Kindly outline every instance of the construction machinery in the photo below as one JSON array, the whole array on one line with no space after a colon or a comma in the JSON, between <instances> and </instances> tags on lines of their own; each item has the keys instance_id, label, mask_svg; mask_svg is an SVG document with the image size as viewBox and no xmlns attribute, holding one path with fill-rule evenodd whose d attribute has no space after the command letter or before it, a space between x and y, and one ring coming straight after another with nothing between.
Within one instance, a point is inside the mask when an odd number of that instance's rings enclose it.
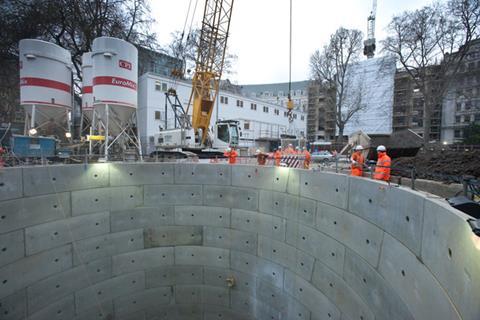
<instances>
[{"instance_id":1,"label":"construction machinery","mask_svg":"<svg viewBox=\"0 0 480 320\"><path fill-rule=\"evenodd\" d=\"M200 157L209 157L220 156L224 154L218 150L238 145L238 122L230 120L219 120L211 127L211 118L218 92L223 69L233 4L234 0L206 0L199 40L197 44L197 57L195 62L196 66L192 81L192 89L187 109L183 108L174 90L169 90L166 98L169 103L174 114L175 127L167 130L167 122L163 131L159 132L155 137L156 150L154 155L164 157L188 157L192 152ZM188 109L192 106L191 122ZM167 113L164 118L167 120Z\"/></svg>"},{"instance_id":2,"label":"construction machinery","mask_svg":"<svg viewBox=\"0 0 480 320\"><path fill-rule=\"evenodd\" d=\"M373 3L372 10L369 15L367 19L367 38L364 42L364 55L369 59L374 57L375 51L376 49L375 30L376 11L377 7L377 0L373 0Z\"/></svg>"}]
</instances>

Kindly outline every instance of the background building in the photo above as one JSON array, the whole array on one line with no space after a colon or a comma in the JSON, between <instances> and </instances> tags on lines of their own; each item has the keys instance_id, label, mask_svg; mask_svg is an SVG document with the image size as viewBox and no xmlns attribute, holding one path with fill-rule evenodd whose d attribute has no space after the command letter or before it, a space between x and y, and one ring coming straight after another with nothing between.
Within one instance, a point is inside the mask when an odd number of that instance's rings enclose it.
<instances>
[{"instance_id":1,"label":"background building","mask_svg":"<svg viewBox=\"0 0 480 320\"><path fill-rule=\"evenodd\" d=\"M331 101L335 95L327 92L325 88L319 83L315 81L311 81L308 90L308 102L307 125L307 138L309 142L320 141L333 141L335 138L336 127L335 116L335 101Z\"/></svg>"},{"instance_id":2,"label":"background building","mask_svg":"<svg viewBox=\"0 0 480 320\"><path fill-rule=\"evenodd\" d=\"M280 141L281 135L294 135L298 137L306 137L306 113L300 110L294 112L294 121L289 123L287 115L287 108L258 99L230 92L220 89L211 120L212 127L217 119L230 120L238 120L240 124L240 147L262 147L266 150L276 146ZM169 104L165 110L166 93L169 88L174 88L182 105L186 108L189 101L191 90L191 82L187 80L176 80L148 72L139 77L138 96L139 102L137 111L141 141L144 152L149 153L155 150L154 135L164 129L174 128L174 115Z\"/></svg>"},{"instance_id":3,"label":"background building","mask_svg":"<svg viewBox=\"0 0 480 320\"><path fill-rule=\"evenodd\" d=\"M480 124L480 38L471 42L469 50L461 64L455 77L448 89L443 102L443 118L441 124L441 140L450 143L462 142L464 137L464 129L473 123Z\"/></svg>"},{"instance_id":4,"label":"background building","mask_svg":"<svg viewBox=\"0 0 480 320\"><path fill-rule=\"evenodd\" d=\"M284 107L286 107L288 99L289 86L288 82L284 83L263 84L247 85L243 85L241 86L243 94L248 97L261 99L261 100ZM291 98L294 102L295 110L300 110L303 112L307 112L308 100L308 92L309 80L304 81L291 82Z\"/></svg>"}]
</instances>

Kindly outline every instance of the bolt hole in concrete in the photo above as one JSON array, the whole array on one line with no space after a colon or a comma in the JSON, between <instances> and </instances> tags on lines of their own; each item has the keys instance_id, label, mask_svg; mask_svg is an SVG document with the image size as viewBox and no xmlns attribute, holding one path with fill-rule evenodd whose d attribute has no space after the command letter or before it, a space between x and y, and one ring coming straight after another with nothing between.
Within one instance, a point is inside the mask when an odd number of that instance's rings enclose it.
<instances>
[{"instance_id":1,"label":"bolt hole in concrete","mask_svg":"<svg viewBox=\"0 0 480 320\"><path fill-rule=\"evenodd\" d=\"M8 210L0 211L0 301L3 305L0 314L5 313L5 297L16 293L27 294L24 311L29 317L38 310L30 312L28 300L39 301L36 297L28 298L29 288L39 287L35 281L52 278L47 282L54 285L52 294L73 297L73 307L77 305L77 295L94 292L93 297L80 300L119 301L127 302L119 309L137 308L145 302L139 299L143 289L147 298L167 300L176 303L171 294L182 296L194 303L207 292L211 300L232 302L232 290L229 298L223 274L239 272L244 282L238 281L238 290L244 284L242 293L251 293L251 297L243 296L246 312L251 312L260 302L269 313L255 319L287 319L323 318L330 312L326 319L342 317L360 320L373 318L369 308L362 310L335 310L351 304L342 302L334 307L337 297L357 296L376 313L376 301L372 303L370 294L372 283L380 289L374 296L382 307L386 306L401 319L429 320L443 317L420 317L402 312L424 308L429 312L440 304L419 305L424 301L414 301L415 305L410 308L412 301L404 288L394 288L389 281L399 275L407 289L409 279L417 277L417 266L421 267L421 275L437 269L437 265L427 265L428 260L448 263L448 268L464 276L464 270L474 270L470 260L478 257L475 252L468 251L471 245L459 238L454 247L462 247L456 254L456 260L453 264L452 242L445 236L445 232L460 231L454 220L445 219L453 230L444 231L437 217L450 213L454 209L437 207L433 204L425 205L431 200L408 189L408 196L424 205L418 207L425 217L419 216L415 205L404 207L402 203L382 207L382 212L390 208L403 210L384 215L381 219L392 219L373 224L370 217L375 210L377 202L373 205L372 181L368 180L363 189L362 180L328 173L328 185L322 185L322 179L317 180L316 176L326 174L318 172L299 173L292 185L288 176L282 177L282 183L266 184L265 191L261 183L255 184L245 193L245 186L250 179L267 176L260 167L257 173L251 174L254 170L243 166L229 167L230 172L218 172L216 180L220 185L214 187L196 184L176 186L176 174L199 173L199 177L206 175L201 166L178 170L174 167L168 179L150 184L148 171L127 168L122 171L124 176L133 176L137 172L142 172L141 176L125 180L132 185L118 186L110 180L112 173L98 175L98 179L90 181L92 189L103 188L92 205L91 193L82 191L88 189L88 185L78 186L77 182L70 186L68 181L61 175L62 193L45 196L30 186L21 185L20 192L29 192L23 199L14 193L5 205ZM55 220L74 219L81 219L85 219L83 228L93 233L78 240L79 259L74 258L75 253L71 243L58 242L66 235ZM220 313L225 320L239 319L250 320L254 318L220 312L217 306L208 311L210 318L204 316L206 304L196 309L181 310L185 320L214 318ZM456 298L445 290L443 274L429 275L439 290L432 296L436 299L444 294L441 306L450 303L456 306L462 306L450 301ZM88 283L74 290L66 277L75 267L90 273ZM477 285L479 277L473 272L469 283L447 284L458 292L469 292L469 297L477 298L478 294L470 289ZM38 237L27 237L36 228L35 224L42 225L43 236L55 235L43 244L41 250L27 242L37 241ZM71 312L61 306L61 315L57 316L58 307L49 308L50 318L76 319L79 315L67 316ZM397 194L402 188L385 189L389 196L374 199L399 201L406 200ZM25 263L39 260L20 282L14 278L16 269L25 274ZM111 299L112 292L111 285L114 281L130 292ZM159 303L157 317L167 313L164 318L177 319L169 315L172 304L164 308ZM105 201L101 194L111 194L112 189L119 192L114 198L119 199L120 203ZM335 238L336 244L329 246L313 241L329 237ZM171 228L167 233L158 232L154 235L148 230L157 226ZM326 281L323 291L312 285L313 279ZM422 248L419 257L423 258L423 247L428 254L423 261L417 260L414 251ZM416 226L417 216L430 220L430 224ZM42 265L58 271L52 274L42 274ZM394 305L390 305L390 300L381 294L390 294L398 298ZM20 176L30 182L28 170L20 169ZM228 197L223 202L218 192L213 190L226 190ZM302 296L304 292L313 298L301 302L295 296ZM151 248L155 237L160 239L162 246ZM381 225L391 226L394 220L397 229L383 230ZM353 230L360 219L359 232L353 234L344 231ZM21 243L10 246L4 239L12 239ZM457 319L477 319L476 315L471 314ZM86 232L74 230L77 237L83 237ZM178 217L188 217L182 224L177 224ZM34 254L29 255L24 248L34 248ZM329 302L321 310L317 307L323 301ZM109 319L121 319L113 311ZM44 307L48 307L56 302L53 297ZM268 302L279 306L278 314ZM458 261L467 252L468 261ZM401 270L402 265L408 268L409 276L407 280L405 269ZM51 209L58 206L66 215ZM215 279L215 273L218 279L207 285L208 278ZM330 252L315 249L320 246L327 248ZM22 222L29 209L33 213ZM14 250L20 250L18 255L9 256ZM52 166L53 176L60 175ZM240 195L240 202L230 195ZM301 187L301 180L307 187L311 184L312 188ZM177 196L181 190L188 190L181 196ZM52 223L50 228L44 229L43 225ZM310 306L308 301L313 301L313 308L309 312ZM398 255L394 252L397 248L403 250ZM422 285L429 277L421 277ZM259 288L265 288L265 292L255 292ZM4 181L7 186L15 185L9 181ZM32 200L35 206L25 207ZM438 248L437 242L446 245L442 248ZM38 212L37 208L44 208L45 213ZM331 190L339 193L332 198ZM398 303L404 304L402 309L397 308ZM157 285L147 282L156 279ZM462 312L461 308L454 308L455 312ZM146 179L149 184L142 184L142 179ZM411 253L412 260L407 260L407 255ZM182 233L173 235L170 230ZM429 290L436 287L426 284ZM223 221L213 221L215 216ZM44 200L44 206L36 205ZM217 230L217 236L209 230ZM228 243L222 243L225 235ZM422 238L428 238L429 242L423 242ZM92 211L82 213L84 208ZM301 196L304 189L307 197ZM275 176L273 182L281 180ZM183 282L178 285L170 281ZM177 304L174 308L185 308ZM305 181L306 176L313 181ZM57 200L61 204L51 204ZM338 229L338 219L342 219ZM226 178L217 179L224 174ZM351 190L356 191L345 196ZM17 203L18 209L11 203ZM294 241L295 237L303 241ZM222 244L218 248L214 243ZM342 264L342 268L333 268ZM104 221L104 214L109 217ZM343 272L343 277L336 272ZM196 198L188 198L188 194ZM79 281L75 279L75 287ZM3 192L0 197L5 198Z\"/></svg>"},{"instance_id":2,"label":"bolt hole in concrete","mask_svg":"<svg viewBox=\"0 0 480 320\"><path fill-rule=\"evenodd\" d=\"M2 182L0 182L0 187L3 187L5 184Z\"/></svg>"}]
</instances>

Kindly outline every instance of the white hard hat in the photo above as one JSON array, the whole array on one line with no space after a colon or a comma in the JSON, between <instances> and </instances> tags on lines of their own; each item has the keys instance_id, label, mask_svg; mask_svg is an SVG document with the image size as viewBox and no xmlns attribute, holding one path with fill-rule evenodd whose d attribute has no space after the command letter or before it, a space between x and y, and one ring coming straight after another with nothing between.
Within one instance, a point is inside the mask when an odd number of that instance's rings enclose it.
<instances>
[{"instance_id":1,"label":"white hard hat","mask_svg":"<svg viewBox=\"0 0 480 320\"><path fill-rule=\"evenodd\" d=\"M379 145L377 148L377 152L384 152L386 151L386 147L382 145Z\"/></svg>"},{"instance_id":2,"label":"white hard hat","mask_svg":"<svg viewBox=\"0 0 480 320\"><path fill-rule=\"evenodd\" d=\"M279 146L278 149L282 149L282 146Z\"/></svg>"},{"instance_id":3,"label":"white hard hat","mask_svg":"<svg viewBox=\"0 0 480 320\"><path fill-rule=\"evenodd\" d=\"M290 147L294 145L290 144L292 143L288 144L289 147L290 145Z\"/></svg>"},{"instance_id":4,"label":"white hard hat","mask_svg":"<svg viewBox=\"0 0 480 320\"><path fill-rule=\"evenodd\" d=\"M229 152L231 151L231 148L229 147L227 147L226 151Z\"/></svg>"},{"instance_id":5,"label":"white hard hat","mask_svg":"<svg viewBox=\"0 0 480 320\"><path fill-rule=\"evenodd\" d=\"M261 152L260 149L257 149L256 152L258 154Z\"/></svg>"},{"instance_id":6,"label":"white hard hat","mask_svg":"<svg viewBox=\"0 0 480 320\"><path fill-rule=\"evenodd\" d=\"M358 146L355 146L354 150L356 151L360 151L364 149L361 145L356 145Z\"/></svg>"},{"instance_id":7,"label":"white hard hat","mask_svg":"<svg viewBox=\"0 0 480 320\"><path fill-rule=\"evenodd\" d=\"M300 148L301 147L297 146L296 149L299 150Z\"/></svg>"}]
</instances>

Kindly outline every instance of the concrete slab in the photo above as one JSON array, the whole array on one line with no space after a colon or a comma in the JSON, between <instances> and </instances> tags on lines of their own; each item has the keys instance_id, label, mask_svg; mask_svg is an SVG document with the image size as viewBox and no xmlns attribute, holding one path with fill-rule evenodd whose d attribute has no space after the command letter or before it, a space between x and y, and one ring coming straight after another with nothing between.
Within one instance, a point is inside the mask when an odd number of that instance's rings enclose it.
<instances>
[{"instance_id":1,"label":"concrete slab","mask_svg":"<svg viewBox=\"0 0 480 320\"><path fill-rule=\"evenodd\" d=\"M0 201L18 198L22 197L23 193L22 170L22 168L2 168L2 172L0 174Z\"/></svg>"},{"instance_id":2,"label":"concrete slab","mask_svg":"<svg viewBox=\"0 0 480 320\"><path fill-rule=\"evenodd\" d=\"M443 199L428 199L425 203L425 211L421 259L425 265L435 277L446 291L463 318L470 320L477 319L480 314L480 304L478 303L480 295L480 237L475 236L466 222L467 216L449 206Z\"/></svg>"},{"instance_id":3,"label":"concrete slab","mask_svg":"<svg viewBox=\"0 0 480 320\"><path fill-rule=\"evenodd\" d=\"M346 283L364 300L378 319L396 319L400 320L415 319L402 299L398 295L394 289L388 284L382 276L359 256L347 249L345 259L344 278Z\"/></svg>"},{"instance_id":4,"label":"concrete slab","mask_svg":"<svg viewBox=\"0 0 480 320\"><path fill-rule=\"evenodd\" d=\"M242 209L249 210L257 210L258 206L258 193L256 190L252 189L239 188L222 186L205 185L203 188L204 195L204 199L203 204L205 205L222 207Z\"/></svg>"},{"instance_id":5,"label":"concrete slab","mask_svg":"<svg viewBox=\"0 0 480 320\"><path fill-rule=\"evenodd\" d=\"M425 319L429 318L436 319L462 319L441 286L425 266L419 261L415 255L404 246L388 234L386 234L382 246L382 253L379 266L379 271L395 290L408 307L415 319ZM430 307L436 304L435 308Z\"/></svg>"},{"instance_id":6,"label":"concrete slab","mask_svg":"<svg viewBox=\"0 0 480 320\"><path fill-rule=\"evenodd\" d=\"M78 312L86 311L87 309L91 308L100 303L138 292L145 289L145 281L144 272L136 272L112 278L81 290L75 293L75 304Z\"/></svg>"},{"instance_id":7,"label":"concrete slab","mask_svg":"<svg viewBox=\"0 0 480 320\"><path fill-rule=\"evenodd\" d=\"M174 207L166 205L165 206L151 207L141 207L125 210L111 212L110 219L112 232L115 232L155 226L163 226L174 225Z\"/></svg>"},{"instance_id":8,"label":"concrete slab","mask_svg":"<svg viewBox=\"0 0 480 320\"><path fill-rule=\"evenodd\" d=\"M27 287L28 286L40 280L49 276L69 269L72 265L72 257L71 246L67 245L31 256L24 258L0 268L0 299L8 296ZM31 267L35 265L35 269Z\"/></svg>"},{"instance_id":9,"label":"concrete slab","mask_svg":"<svg viewBox=\"0 0 480 320\"><path fill-rule=\"evenodd\" d=\"M302 171L300 170L289 170L288 174L287 193L294 195L300 195L300 175Z\"/></svg>"},{"instance_id":10,"label":"concrete slab","mask_svg":"<svg viewBox=\"0 0 480 320\"><path fill-rule=\"evenodd\" d=\"M198 285L203 284L203 267L194 265L190 266L174 265L170 266L165 266L157 267L145 270L146 284L147 288L161 287L163 286L186 285Z\"/></svg>"},{"instance_id":11,"label":"concrete slab","mask_svg":"<svg viewBox=\"0 0 480 320\"><path fill-rule=\"evenodd\" d=\"M121 317L133 313L137 314L134 318L138 318L137 311L143 311L152 307L160 305L168 305L172 301L173 297L171 287L160 287L158 288L153 288L149 289L129 295L120 297L115 299L114 302L115 317Z\"/></svg>"},{"instance_id":12,"label":"concrete slab","mask_svg":"<svg viewBox=\"0 0 480 320\"><path fill-rule=\"evenodd\" d=\"M312 228L293 222L287 222L287 229L286 242L292 246L312 256L321 261L333 270L341 275L343 269L345 252L345 247L337 241L330 237Z\"/></svg>"},{"instance_id":13,"label":"concrete slab","mask_svg":"<svg viewBox=\"0 0 480 320\"><path fill-rule=\"evenodd\" d=\"M193 246L176 246L175 249L175 264L184 265L200 265L218 267L229 268L230 251L225 249L207 247Z\"/></svg>"},{"instance_id":14,"label":"concrete slab","mask_svg":"<svg viewBox=\"0 0 480 320\"><path fill-rule=\"evenodd\" d=\"M279 264L291 270L305 279L310 281L314 263L314 257L303 252L290 245L261 236L259 236L258 243L258 255L261 257Z\"/></svg>"},{"instance_id":15,"label":"concrete slab","mask_svg":"<svg viewBox=\"0 0 480 320\"><path fill-rule=\"evenodd\" d=\"M174 262L174 249L171 247L166 247L164 248L159 248L145 249L137 251L129 252L118 255L112 256L113 275L118 275L131 272L149 269L156 267L167 265L172 265Z\"/></svg>"},{"instance_id":16,"label":"concrete slab","mask_svg":"<svg viewBox=\"0 0 480 320\"><path fill-rule=\"evenodd\" d=\"M247 317L245 319L244 315L234 312L228 308L222 307L215 305L205 305L204 320L216 319L237 320L253 320L253 318Z\"/></svg>"},{"instance_id":17,"label":"concrete slab","mask_svg":"<svg viewBox=\"0 0 480 320\"><path fill-rule=\"evenodd\" d=\"M171 319L180 320L204 320L203 313L204 315L204 307L201 305L173 305L169 306L158 306L154 308L147 310L146 315L146 320L173 320Z\"/></svg>"},{"instance_id":18,"label":"concrete slab","mask_svg":"<svg viewBox=\"0 0 480 320\"><path fill-rule=\"evenodd\" d=\"M144 202L145 206L170 205L202 205L202 185L146 185L144 188Z\"/></svg>"},{"instance_id":19,"label":"concrete slab","mask_svg":"<svg viewBox=\"0 0 480 320\"><path fill-rule=\"evenodd\" d=\"M284 289L289 295L302 303L310 311L326 318L336 319L340 319L341 314L337 307L320 291L318 290L307 281L288 270L285 270L285 278Z\"/></svg>"},{"instance_id":20,"label":"concrete slab","mask_svg":"<svg viewBox=\"0 0 480 320\"><path fill-rule=\"evenodd\" d=\"M245 273L230 269L207 267L204 270L204 284L208 286L213 286L218 287L229 288L230 293L237 291L242 291L251 295L255 296L256 282L256 278L254 275ZM233 279L234 283L233 287L228 287L227 282L228 278Z\"/></svg>"},{"instance_id":21,"label":"concrete slab","mask_svg":"<svg viewBox=\"0 0 480 320\"><path fill-rule=\"evenodd\" d=\"M194 163L185 164L181 163L177 163L175 166L175 184L187 184L218 185L231 185L232 178L231 175L231 166L222 164L218 165Z\"/></svg>"},{"instance_id":22,"label":"concrete slab","mask_svg":"<svg viewBox=\"0 0 480 320\"><path fill-rule=\"evenodd\" d=\"M201 245L203 240L203 228L199 226L167 226L163 227L149 227L144 230L144 240L145 248L160 247L170 246L189 245Z\"/></svg>"},{"instance_id":23,"label":"concrete slab","mask_svg":"<svg viewBox=\"0 0 480 320\"><path fill-rule=\"evenodd\" d=\"M104 301L106 302L99 303L89 308L88 310L79 312L77 309L77 314L74 320L108 320L113 319L114 315L113 305L113 301Z\"/></svg>"},{"instance_id":24,"label":"concrete slab","mask_svg":"<svg viewBox=\"0 0 480 320\"><path fill-rule=\"evenodd\" d=\"M122 164L114 163L109 163L110 177L110 186L121 186L144 185L148 185L153 184L157 185L166 184L174 184L174 164L160 163L120 163Z\"/></svg>"},{"instance_id":25,"label":"concrete slab","mask_svg":"<svg viewBox=\"0 0 480 320\"><path fill-rule=\"evenodd\" d=\"M232 167L232 186L239 187L253 188L265 190L272 190L281 192L285 192L288 180L288 175L289 169L282 167L264 167L254 166L238 165Z\"/></svg>"},{"instance_id":26,"label":"concrete slab","mask_svg":"<svg viewBox=\"0 0 480 320\"><path fill-rule=\"evenodd\" d=\"M78 215L97 212L108 211L115 211L135 208L138 207L143 206L143 187L133 186L127 186L125 187L103 188L76 191L72 192L72 211L73 215Z\"/></svg>"},{"instance_id":27,"label":"concrete slab","mask_svg":"<svg viewBox=\"0 0 480 320\"><path fill-rule=\"evenodd\" d=\"M23 178L24 192L25 196L29 196L54 193L77 190L105 187L109 185L109 164L90 164L88 165L82 164L80 165L56 165L28 167L23 168Z\"/></svg>"},{"instance_id":28,"label":"concrete slab","mask_svg":"<svg viewBox=\"0 0 480 320\"><path fill-rule=\"evenodd\" d=\"M83 264L106 256L111 256L122 253L139 250L144 248L143 229L135 229L137 230L132 230L121 232L80 240L75 243L75 250L73 260L75 265Z\"/></svg>"},{"instance_id":29,"label":"concrete slab","mask_svg":"<svg viewBox=\"0 0 480 320\"><path fill-rule=\"evenodd\" d=\"M260 190L259 211L284 218L294 221L299 221L307 225L314 225L315 223L316 202L312 200L277 192L273 192Z\"/></svg>"},{"instance_id":30,"label":"concrete slab","mask_svg":"<svg viewBox=\"0 0 480 320\"><path fill-rule=\"evenodd\" d=\"M27 316L27 303L26 294L25 290L21 290L17 292L4 298L0 299L0 314L3 320L10 320L25 319Z\"/></svg>"},{"instance_id":31,"label":"concrete slab","mask_svg":"<svg viewBox=\"0 0 480 320\"><path fill-rule=\"evenodd\" d=\"M231 251L231 268L235 270L241 271L245 273L255 275L258 279L271 285L276 287L283 288L284 268L280 265L272 262L265 259L260 258L255 255L245 253L236 251Z\"/></svg>"},{"instance_id":32,"label":"concrete slab","mask_svg":"<svg viewBox=\"0 0 480 320\"><path fill-rule=\"evenodd\" d=\"M51 276L35 283L31 286L27 288L29 314L35 312L74 292L91 285L108 279L112 277L112 264L110 258L103 258L65 271Z\"/></svg>"},{"instance_id":33,"label":"concrete slab","mask_svg":"<svg viewBox=\"0 0 480 320\"><path fill-rule=\"evenodd\" d=\"M423 222L423 215L424 197L418 193L404 188L397 187L374 181L360 178L350 177L349 206L349 211L370 222L378 226L395 237L416 254L420 255L422 228Z\"/></svg>"},{"instance_id":34,"label":"concrete slab","mask_svg":"<svg viewBox=\"0 0 480 320\"><path fill-rule=\"evenodd\" d=\"M300 192L301 196L319 201L343 209L347 209L348 193L348 177L344 175L339 174L322 172L321 174L313 174L309 171L300 171Z\"/></svg>"},{"instance_id":35,"label":"concrete slab","mask_svg":"<svg viewBox=\"0 0 480 320\"><path fill-rule=\"evenodd\" d=\"M240 291L231 291L231 309L246 319L250 317L254 319L272 319L277 320L282 319L282 314L277 310L256 299L252 296Z\"/></svg>"},{"instance_id":36,"label":"concrete slab","mask_svg":"<svg viewBox=\"0 0 480 320\"><path fill-rule=\"evenodd\" d=\"M73 319L75 315L75 310L74 299L73 295L70 295L58 301L57 301L43 309L29 316L28 320L54 320Z\"/></svg>"},{"instance_id":37,"label":"concrete slab","mask_svg":"<svg viewBox=\"0 0 480 320\"><path fill-rule=\"evenodd\" d=\"M342 319L355 319L374 320L375 316L371 310L354 290L348 286L341 276L340 276L318 260L315 263L311 284L326 296L338 308L342 315ZM319 317L323 314L316 314L320 319L325 317Z\"/></svg>"},{"instance_id":38,"label":"concrete slab","mask_svg":"<svg viewBox=\"0 0 480 320\"><path fill-rule=\"evenodd\" d=\"M26 254L30 255L55 247L75 241L107 233L110 231L110 216L107 211L102 213L92 214L58 220L26 228L25 231L25 242Z\"/></svg>"},{"instance_id":39,"label":"concrete slab","mask_svg":"<svg viewBox=\"0 0 480 320\"><path fill-rule=\"evenodd\" d=\"M378 263L383 235L383 230L365 220L358 217L348 212L338 208L318 202L317 204L316 223L316 229L324 233L340 242L354 251L366 260L371 266L376 267Z\"/></svg>"},{"instance_id":40,"label":"concrete slab","mask_svg":"<svg viewBox=\"0 0 480 320\"><path fill-rule=\"evenodd\" d=\"M25 256L24 238L24 234L23 230L16 231L4 234L0 234L0 267L20 259Z\"/></svg>"},{"instance_id":41,"label":"concrete slab","mask_svg":"<svg viewBox=\"0 0 480 320\"><path fill-rule=\"evenodd\" d=\"M263 214L255 211L251 211L236 209L232 209L232 220L231 227L234 229L257 233L279 241L285 241L286 225L286 220L284 219L267 214Z\"/></svg>"},{"instance_id":42,"label":"concrete slab","mask_svg":"<svg viewBox=\"0 0 480 320\"><path fill-rule=\"evenodd\" d=\"M229 249L253 254L257 254L257 234L253 233L235 230L228 228L222 228L206 226L203 229L203 245L209 247L215 247Z\"/></svg>"},{"instance_id":43,"label":"concrete slab","mask_svg":"<svg viewBox=\"0 0 480 320\"><path fill-rule=\"evenodd\" d=\"M15 200L10 200L2 202L0 208L0 233L3 233L46 222L65 218L71 215L70 206L70 193L59 193L61 194L56 194L26 198L22 198Z\"/></svg>"},{"instance_id":44,"label":"concrete slab","mask_svg":"<svg viewBox=\"0 0 480 320\"><path fill-rule=\"evenodd\" d=\"M228 227L230 226L230 216L231 216L229 208L216 207L204 206L175 206L175 225L188 225L205 226Z\"/></svg>"}]
</instances>

